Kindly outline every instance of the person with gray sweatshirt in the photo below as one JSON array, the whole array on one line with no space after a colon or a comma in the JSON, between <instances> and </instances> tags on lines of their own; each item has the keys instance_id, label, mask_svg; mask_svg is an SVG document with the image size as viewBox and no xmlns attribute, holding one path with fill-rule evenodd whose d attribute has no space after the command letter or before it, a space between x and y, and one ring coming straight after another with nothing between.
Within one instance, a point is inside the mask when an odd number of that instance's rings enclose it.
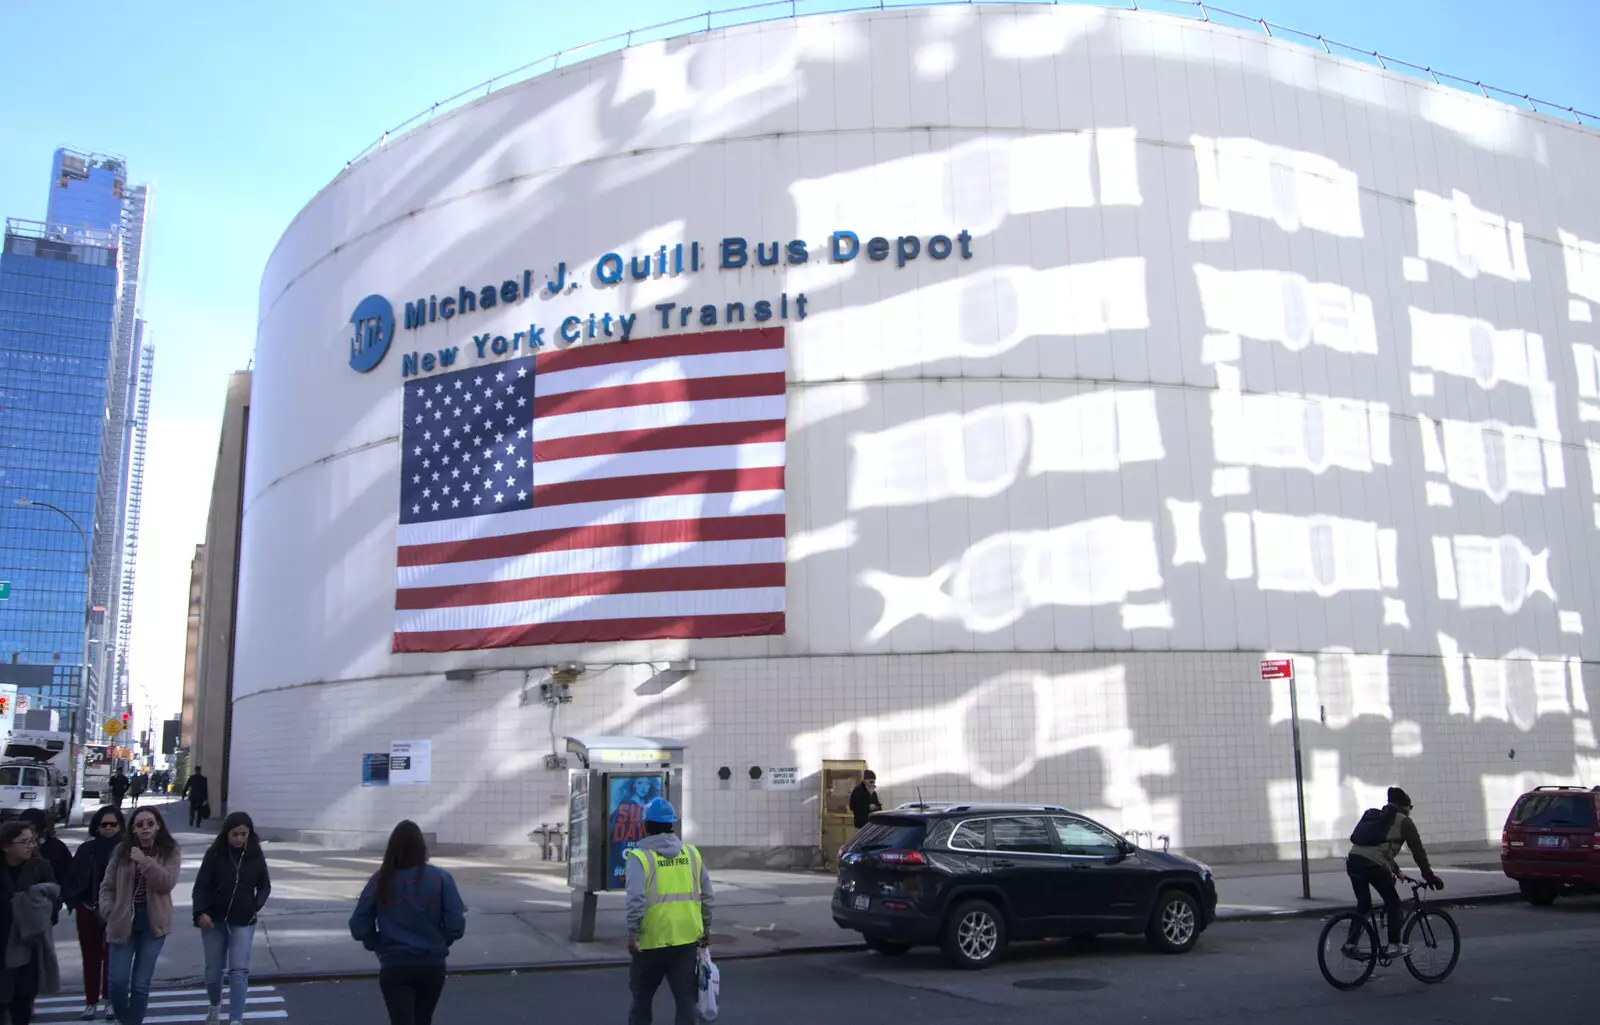
<instances>
[{"instance_id":1,"label":"person with gray sweatshirt","mask_svg":"<svg viewBox=\"0 0 1600 1025\"><path fill-rule=\"evenodd\" d=\"M672 831L678 816L665 798L655 798L644 810L646 836L626 853L626 913L632 1001L628 1025L652 1025L653 999L663 980L668 983L675 1006L674 1025L696 1025L698 948L709 947L714 898L710 877L698 848L683 843Z\"/></svg>"}]
</instances>

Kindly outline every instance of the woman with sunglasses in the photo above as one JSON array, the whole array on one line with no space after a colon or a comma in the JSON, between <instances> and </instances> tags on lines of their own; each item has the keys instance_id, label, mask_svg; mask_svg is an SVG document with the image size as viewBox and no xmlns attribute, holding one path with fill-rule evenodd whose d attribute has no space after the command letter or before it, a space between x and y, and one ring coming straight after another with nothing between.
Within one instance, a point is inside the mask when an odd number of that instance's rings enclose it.
<instances>
[{"instance_id":1,"label":"woman with sunglasses","mask_svg":"<svg viewBox=\"0 0 1600 1025\"><path fill-rule=\"evenodd\" d=\"M146 806L133 812L129 831L112 856L99 891L99 909L110 948L109 963L110 1000L116 1019L123 1025L143 1025L156 963L172 924L172 892L181 870L181 852L158 811Z\"/></svg>"},{"instance_id":2,"label":"woman with sunglasses","mask_svg":"<svg viewBox=\"0 0 1600 1025\"><path fill-rule=\"evenodd\" d=\"M0 826L0 931L5 953L0 970L0 1005L12 1025L30 1025L37 996L59 990L59 972L54 950L51 920L60 892L48 862L37 854L37 838L32 824L22 821L12 821Z\"/></svg>"},{"instance_id":3,"label":"woman with sunglasses","mask_svg":"<svg viewBox=\"0 0 1600 1025\"><path fill-rule=\"evenodd\" d=\"M85 1006L80 1019L93 1020L98 1004L100 1016L109 1021L113 1016L109 1002L109 984L107 975L109 960L105 926L98 913L99 891L114 852L121 842L125 825L123 813L115 807L105 806L96 811L89 824L89 838L77 848L63 890L63 900L74 913L84 969Z\"/></svg>"}]
</instances>

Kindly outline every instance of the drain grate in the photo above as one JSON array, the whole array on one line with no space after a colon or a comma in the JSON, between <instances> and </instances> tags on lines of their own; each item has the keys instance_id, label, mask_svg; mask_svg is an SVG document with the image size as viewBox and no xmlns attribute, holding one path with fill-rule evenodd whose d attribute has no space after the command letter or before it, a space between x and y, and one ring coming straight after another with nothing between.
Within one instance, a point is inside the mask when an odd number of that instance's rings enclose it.
<instances>
[{"instance_id":1,"label":"drain grate","mask_svg":"<svg viewBox=\"0 0 1600 1025\"><path fill-rule=\"evenodd\" d=\"M1023 979L1013 982L1014 988L1027 990L1076 992L1098 990L1108 987L1109 983L1100 980L1068 977L1050 977L1046 978Z\"/></svg>"}]
</instances>

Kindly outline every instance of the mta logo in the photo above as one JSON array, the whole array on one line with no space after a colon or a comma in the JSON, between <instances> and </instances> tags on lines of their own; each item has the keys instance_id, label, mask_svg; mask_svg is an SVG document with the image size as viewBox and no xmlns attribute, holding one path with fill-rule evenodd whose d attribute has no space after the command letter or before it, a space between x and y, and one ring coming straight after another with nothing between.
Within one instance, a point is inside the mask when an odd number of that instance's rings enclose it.
<instances>
[{"instance_id":1,"label":"mta logo","mask_svg":"<svg viewBox=\"0 0 1600 1025\"><path fill-rule=\"evenodd\" d=\"M364 373L372 370L380 363L391 344L395 324L393 310L388 300L379 295L369 295L360 302L351 316L352 331L349 344L349 365L353 370Z\"/></svg>"}]
</instances>

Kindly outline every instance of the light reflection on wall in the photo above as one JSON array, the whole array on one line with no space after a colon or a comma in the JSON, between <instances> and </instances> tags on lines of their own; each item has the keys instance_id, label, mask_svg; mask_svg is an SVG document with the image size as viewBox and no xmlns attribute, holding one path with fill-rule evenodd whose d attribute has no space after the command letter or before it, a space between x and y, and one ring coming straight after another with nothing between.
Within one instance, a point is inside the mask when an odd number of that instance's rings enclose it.
<instances>
[{"instance_id":1,"label":"light reflection on wall","mask_svg":"<svg viewBox=\"0 0 1600 1025\"><path fill-rule=\"evenodd\" d=\"M1038 269L1012 265L928 285L916 291L887 296L866 308L833 309L814 313L807 320L808 342L792 353L794 374L801 380L870 377L889 371L952 359L979 359L1001 355L1035 337L1095 335L1122 330L1143 330L1150 326L1143 257L1129 257Z\"/></svg>"},{"instance_id":2,"label":"light reflection on wall","mask_svg":"<svg viewBox=\"0 0 1600 1025\"><path fill-rule=\"evenodd\" d=\"M1365 473L1391 463L1388 407L1383 403L1294 394L1247 394L1232 390L1217 390L1211 397L1213 444L1217 461L1225 464L1304 470L1319 474L1336 467Z\"/></svg>"},{"instance_id":3,"label":"light reflection on wall","mask_svg":"<svg viewBox=\"0 0 1600 1025\"><path fill-rule=\"evenodd\" d=\"M1523 224L1475 207L1465 193L1456 189L1448 199L1422 190L1415 190L1414 198L1419 258L1452 268L1469 279L1482 273L1512 281L1530 281Z\"/></svg>"},{"instance_id":4,"label":"light reflection on wall","mask_svg":"<svg viewBox=\"0 0 1600 1025\"><path fill-rule=\"evenodd\" d=\"M1271 220L1283 230L1293 232L1303 228L1344 237L1359 238L1363 235L1356 174L1328 158L1314 153L1268 144L1251 138L1210 138L1196 135L1190 138L1195 154L1201 206L1213 211L1239 213ZM1208 231L1208 240L1220 240Z\"/></svg>"},{"instance_id":5,"label":"light reflection on wall","mask_svg":"<svg viewBox=\"0 0 1600 1025\"><path fill-rule=\"evenodd\" d=\"M899 625L920 616L934 621L955 622L980 633L1008 627L1033 609L1054 605L1082 607L1123 603L1139 592L1158 591L1162 586L1160 553L1153 522L1102 517L1041 531L1010 531L990 536L926 577L903 577L871 569L861 574L859 582L879 593L883 601L883 611L868 640L880 640Z\"/></svg>"},{"instance_id":6,"label":"light reflection on wall","mask_svg":"<svg viewBox=\"0 0 1600 1025\"><path fill-rule=\"evenodd\" d=\"M1397 532L1373 522L1322 515L1297 516L1256 511L1252 513L1230 512L1223 516L1227 547L1227 576L1234 580L1255 579L1260 590L1315 594L1324 598L1350 591L1378 591L1398 589Z\"/></svg>"},{"instance_id":7,"label":"light reflection on wall","mask_svg":"<svg viewBox=\"0 0 1600 1025\"><path fill-rule=\"evenodd\" d=\"M1372 304L1368 297L1339 284L1315 282L1293 272L1266 270L1228 271L1196 263L1195 270L1207 327L1212 331L1278 343L1295 353L1313 344L1339 352L1372 354L1379 351Z\"/></svg>"},{"instance_id":8,"label":"light reflection on wall","mask_svg":"<svg viewBox=\"0 0 1600 1025\"><path fill-rule=\"evenodd\" d=\"M1487 390L1503 383L1529 388L1548 384L1542 337L1521 329L1497 329L1488 321L1457 314L1432 313L1415 307L1409 307L1413 366L1470 380Z\"/></svg>"},{"instance_id":9,"label":"light reflection on wall","mask_svg":"<svg viewBox=\"0 0 1600 1025\"><path fill-rule=\"evenodd\" d=\"M796 735L791 745L802 776L818 771L823 759L861 757L877 768L880 787L908 792L918 782L955 777L981 792L1008 789L1037 795L1036 800L1061 800L1049 761L1078 752L1095 751L1103 779L1102 806L1079 809L1116 829L1137 828L1166 833L1181 844L1178 800L1152 797L1143 782L1146 777L1170 778L1175 771L1172 746L1141 747L1130 721L1125 668L1114 664L1098 670L1057 675L1017 671L992 678L949 702L842 722L827 729ZM959 797L967 788L959 784L940 788L939 794Z\"/></svg>"},{"instance_id":10,"label":"light reflection on wall","mask_svg":"<svg viewBox=\"0 0 1600 1025\"><path fill-rule=\"evenodd\" d=\"M1059 472L1112 472L1129 463L1158 461L1165 456L1153 390L1103 390L1049 402L1017 402L979 408L966 413L937 414L883 431L857 434L850 439L852 454L849 495L850 509L918 505L955 497L995 496L1014 483L1026 464L1028 474Z\"/></svg>"},{"instance_id":11,"label":"light reflection on wall","mask_svg":"<svg viewBox=\"0 0 1600 1025\"><path fill-rule=\"evenodd\" d=\"M1446 419L1437 421L1424 416L1418 418L1425 470L1431 474L1444 474L1451 485L1482 494L1501 504L1512 494L1543 495L1547 488L1546 455L1547 444L1532 433L1495 420L1477 423ZM1564 470L1557 445L1549 466L1548 487L1557 489L1565 484ZM1432 490L1438 482L1429 482L1429 505L1452 505L1447 487L1442 493Z\"/></svg>"},{"instance_id":12,"label":"light reflection on wall","mask_svg":"<svg viewBox=\"0 0 1600 1025\"><path fill-rule=\"evenodd\" d=\"M1516 536L1453 535L1432 537L1438 599L1458 603L1462 609L1499 609L1507 614L1515 614L1533 595L1542 594L1555 603L1557 597L1551 578L1549 548L1536 553Z\"/></svg>"},{"instance_id":13,"label":"light reflection on wall","mask_svg":"<svg viewBox=\"0 0 1600 1025\"><path fill-rule=\"evenodd\" d=\"M1328 647L1309 658L1302 656L1296 659L1296 683L1301 720L1320 721L1332 729L1344 729L1364 715L1393 721L1394 716L1390 696L1389 658L1385 654L1360 654L1350 648ZM1291 706L1288 685L1273 685L1271 692L1270 724L1277 725L1289 723ZM1289 657L1288 653L1268 653L1266 658Z\"/></svg>"}]
</instances>

